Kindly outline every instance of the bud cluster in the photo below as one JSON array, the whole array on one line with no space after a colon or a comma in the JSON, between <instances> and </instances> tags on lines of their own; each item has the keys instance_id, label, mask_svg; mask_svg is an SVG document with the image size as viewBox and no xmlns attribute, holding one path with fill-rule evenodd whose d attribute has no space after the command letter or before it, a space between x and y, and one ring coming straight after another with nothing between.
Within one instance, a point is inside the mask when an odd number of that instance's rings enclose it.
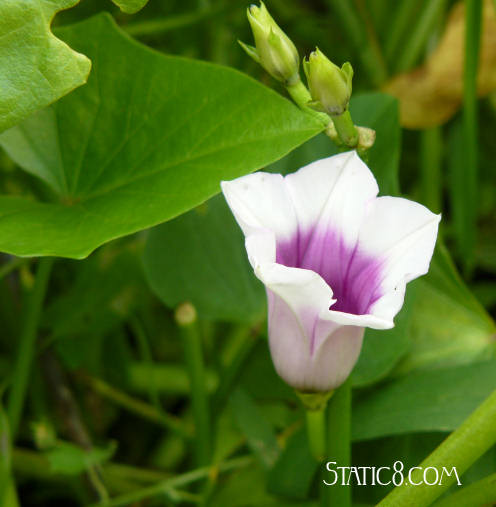
<instances>
[{"instance_id":1,"label":"bud cluster","mask_svg":"<svg viewBox=\"0 0 496 507\"><path fill-rule=\"evenodd\" d=\"M276 79L282 82L287 86L291 86L300 81L299 68L300 59L297 49L293 43L272 18L263 2L261 2L260 7L253 5L248 8L247 14L252 30L255 42L255 47L240 42L243 49L269 73ZM341 115L347 110L352 90L353 69L348 61L340 68L333 63L317 48L303 63L304 70L307 78L312 100L307 105L318 111L324 112L333 117Z\"/></svg>"}]
</instances>

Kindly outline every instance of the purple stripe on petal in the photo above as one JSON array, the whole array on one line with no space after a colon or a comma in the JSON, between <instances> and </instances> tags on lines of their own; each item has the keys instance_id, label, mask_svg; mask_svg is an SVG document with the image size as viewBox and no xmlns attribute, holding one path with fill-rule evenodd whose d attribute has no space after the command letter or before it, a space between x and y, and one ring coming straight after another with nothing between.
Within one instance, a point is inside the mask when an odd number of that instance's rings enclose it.
<instances>
[{"instance_id":1,"label":"purple stripe on petal","mask_svg":"<svg viewBox=\"0 0 496 507\"><path fill-rule=\"evenodd\" d=\"M303 232L299 230L296 235L288 241L278 241L276 251L276 262L286 266L307 269L317 272L326 281L333 291L333 297L337 300L330 309L357 315L367 314L374 303L382 296L381 287L382 261L367 254L360 250L359 245L351 246L347 245L339 232L330 228L326 230L318 228Z\"/></svg>"}]
</instances>

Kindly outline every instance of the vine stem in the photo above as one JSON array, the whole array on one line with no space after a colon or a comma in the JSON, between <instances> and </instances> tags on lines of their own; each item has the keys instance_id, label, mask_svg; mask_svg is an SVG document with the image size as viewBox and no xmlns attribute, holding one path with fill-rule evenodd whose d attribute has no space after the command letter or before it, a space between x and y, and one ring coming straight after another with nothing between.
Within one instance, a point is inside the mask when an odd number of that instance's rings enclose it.
<instances>
[{"instance_id":1,"label":"vine stem","mask_svg":"<svg viewBox=\"0 0 496 507\"><path fill-rule=\"evenodd\" d=\"M476 505L494 505L496 502L496 473L493 474L470 485L437 502L433 507L450 507L454 506L461 507L472 507Z\"/></svg>"},{"instance_id":2,"label":"vine stem","mask_svg":"<svg viewBox=\"0 0 496 507\"><path fill-rule=\"evenodd\" d=\"M450 476L444 475L442 482L437 483L436 487L432 487L423 481L424 470L429 467L434 467L440 474L444 466L451 472L454 467L460 476L481 456L496 443L496 389L462 424L459 428L450 435L411 473L411 477L401 485L397 487L379 503L377 507L404 507L412 505L423 507L430 505L456 481L456 477L453 472ZM411 482L420 484L414 486Z\"/></svg>"},{"instance_id":3,"label":"vine stem","mask_svg":"<svg viewBox=\"0 0 496 507\"><path fill-rule=\"evenodd\" d=\"M442 155L443 145L441 127L433 127L420 132L421 181L421 194L425 205L434 212L438 214L441 210L442 196L442 176L441 172L442 166Z\"/></svg>"},{"instance_id":4,"label":"vine stem","mask_svg":"<svg viewBox=\"0 0 496 507\"><path fill-rule=\"evenodd\" d=\"M462 174L465 197L467 203L460 221L462 235L458 237L460 252L465 262L465 270L470 274L473 268L474 256L474 251L476 240L477 201L478 187L477 189L479 159L478 148L478 121L477 98L477 81L479 61L482 18L482 0L466 0L465 5L466 12L465 17L465 54L463 88L463 106L462 115L465 169Z\"/></svg>"},{"instance_id":5,"label":"vine stem","mask_svg":"<svg viewBox=\"0 0 496 507\"><path fill-rule=\"evenodd\" d=\"M124 392L117 389L98 378L92 377L86 374L80 373L78 378L81 380L95 392L128 411L154 423L162 426L175 432L185 438L191 438L191 433L189 430L188 425L179 419L163 411L158 410L152 405L150 405L139 399L133 397Z\"/></svg>"},{"instance_id":6,"label":"vine stem","mask_svg":"<svg viewBox=\"0 0 496 507\"><path fill-rule=\"evenodd\" d=\"M201 466L209 463L210 459L210 444L211 438L210 425L209 402L206 389L205 366L204 368L202 345L201 337L197 323L195 308L189 303L184 303L177 308L176 313L176 320L180 329L183 346L186 365L188 371L190 382L193 415L195 424L196 456L197 464Z\"/></svg>"},{"instance_id":7,"label":"vine stem","mask_svg":"<svg viewBox=\"0 0 496 507\"><path fill-rule=\"evenodd\" d=\"M11 459L12 451L9 426L7 418L2 406L0 404L0 505L8 505L13 507L17 507L19 504L17 493L11 471Z\"/></svg>"},{"instance_id":8,"label":"vine stem","mask_svg":"<svg viewBox=\"0 0 496 507\"><path fill-rule=\"evenodd\" d=\"M349 467L351 462L351 377L349 377L335 392L330 400L328 411L327 438L327 450L326 457L331 461L335 461L339 467ZM346 485L338 483L332 486L325 486L321 483L322 491L322 507L351 507L351 487Z\"/></svg>"},{"instance_id":9,"label":"vine stem","mask_svg":"<svg viewBox=\"0 0 496 507\"><path fill-rule=\"evenodd\" d=\"M28 295L24 313L23 314L23 323L20 337L17 357L13 375L10 394L7 405L7 413L13 441L15 440L22 413L34 355L37 335L37 330L41 316L41 312L54 259L46 257L40 260L33 287Z\"/></svg>"},{"instance_id":10,"label":"vine stem","mask_svg":"<svg viewBox=\"0 0 496 507\"><path fill-rule=\"evenodd\" d=\"M92 505L91 507L112 507L125 506L149 498L173 491L175 489L206 478L215 474L243 468L253 463L253 458L249 456L245 457L233 458L232 460L224 462L215 467L203 467L155 484L155 485L112 498L106 503L100 503Z\"/></svg>"},{"instance_id":11,"label":"vine stem","mask_svg":"<svg viewBox=\"0 0 496 507\"><path fill-rule=\"evenodd\" d=\"M16 257L11 260L0 266L0 280L7 276L9 274L16 269L29 262L29 258L20 258Z\"/></svg>"}]
</instances>

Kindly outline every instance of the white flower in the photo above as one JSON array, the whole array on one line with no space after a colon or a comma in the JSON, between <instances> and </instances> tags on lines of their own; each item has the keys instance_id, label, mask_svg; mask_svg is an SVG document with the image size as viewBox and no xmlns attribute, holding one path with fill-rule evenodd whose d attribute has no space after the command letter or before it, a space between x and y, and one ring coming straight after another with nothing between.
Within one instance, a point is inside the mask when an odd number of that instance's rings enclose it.
<instances>
[{"instance_id":1,"label":"white flower","mask_svg":"<svg viewBox=\"0 0 496 507\"><path fill-rule=\"evenodd\" d=\"M288 384L303 392L333 390L346 380L359 357L365 328L386 329L394 327L393 319L403 304L406 283L427 272L435 244L440 217L420 204L398 197L377 197L378 187L374 176L353 150L317 161L288 176L259 172L221 184L224 195L245 236L248 256L256 275L266 286L268 302L269 345L276 371Z\"/></svg>"}]
</instances>

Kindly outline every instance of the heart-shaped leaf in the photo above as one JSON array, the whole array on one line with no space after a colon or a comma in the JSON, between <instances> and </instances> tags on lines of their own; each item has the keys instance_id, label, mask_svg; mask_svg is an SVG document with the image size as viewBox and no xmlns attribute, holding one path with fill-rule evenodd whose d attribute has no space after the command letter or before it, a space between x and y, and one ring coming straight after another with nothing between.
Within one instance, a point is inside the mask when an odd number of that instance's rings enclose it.
<instances>
[{"instance_id":1,"label":"heart-shaped leaf","mask_svg":"<svg viewBox=\"0 0 496 507\"><path fill-rule=\"evenodd\" d=\"M15 162L50 186L57 198L54 202L43 202L16 196L0 196L0 250L19 255L53 255L82 258L98 246L112 239L152 226L181 214L218 192L220 180L233 178L250 172L279 158L321 130L320 123L271 90L235 70L203 62L161 55L131 40L118 29L108 16L101 15L60 31L61 36L73 47L89 56L93 62L93 69L87 84L48 108L39 112L0 136L0 143Z\"/></svg>"}]
</instances>

